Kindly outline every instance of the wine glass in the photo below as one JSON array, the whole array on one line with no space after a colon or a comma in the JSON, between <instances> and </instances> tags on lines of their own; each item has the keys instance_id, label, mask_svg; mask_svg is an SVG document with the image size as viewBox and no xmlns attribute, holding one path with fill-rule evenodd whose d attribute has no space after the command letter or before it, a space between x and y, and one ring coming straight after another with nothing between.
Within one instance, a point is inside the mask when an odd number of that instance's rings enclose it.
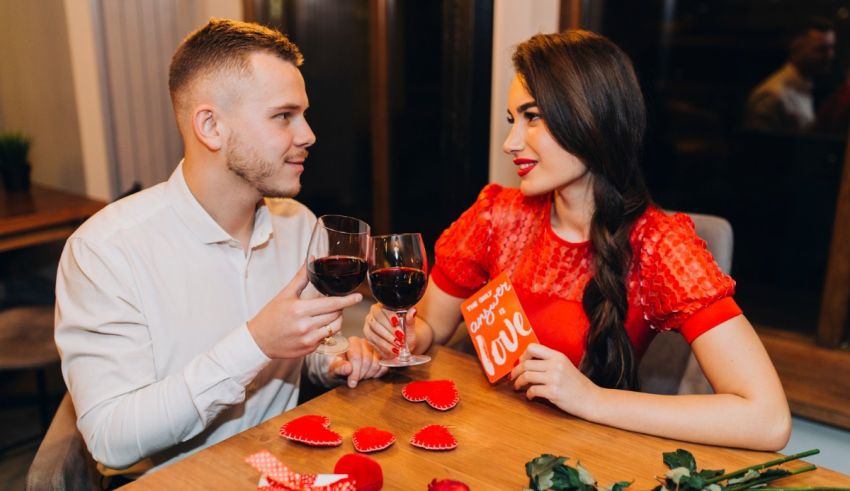
<instances>
[{"instance_id":1,"label":"wine glass","mask_svg":"<svg viewBox=\"0 0 850 491\"><path fill-rule=\"evenodd\" d=\"M394 311L399 320L402 337L398 355L394 358L380 361L381 365L391 367L402 367L422 364L432 360L428 355L411 355L407 343L407 334L405 317L408 310L418 302L424 294L427 284L427 259L421 233L406 233L372 237L368 260L369 264L368 280L373 296L386 308Z\"/></svg>"},{"instance_id":2,"label":"wine glass","mask_svg":"<svg viewBox=\"0 0 850 491\"><path fill-rule=\"evenodd\" d=\"M368 247L370 228L365 221L342 215L324 215L318 218L313 230L307 254L307 276L312 285L321 293L327 296L342 296L353 292L363 281L367 271L366 255ZM325 338L315 351L324 354L337 354L349 350L349 341L338 332Z\"/></svg>"}]
</instances>

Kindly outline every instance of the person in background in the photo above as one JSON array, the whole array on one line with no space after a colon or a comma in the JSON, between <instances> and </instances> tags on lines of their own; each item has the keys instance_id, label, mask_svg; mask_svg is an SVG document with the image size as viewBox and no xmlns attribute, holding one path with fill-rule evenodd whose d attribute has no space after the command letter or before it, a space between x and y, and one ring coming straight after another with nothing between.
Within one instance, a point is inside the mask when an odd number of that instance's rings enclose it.
<instances>
[{"instance_id":1,"label":"person in background","mask_svg":"<svg viewBox=\"0 0 850 491\"><path fill-rule=\"evenodd\" d=\"M795 133L812 130L815 121L815 114L812 90L815 77L827 74L831 68L835 55L836 35L833 25L828 19L812 18L806 21L791 39L789 58L786 64L763 81L749 95L746 106L744 126L749 129L766 132Z\"/></svg>"},{"instance_id":2,"label":"person in background","mask_svg":"<svg viewBox=\"0 0 850 491\"><path fill-rule=\"evenodd\" d=\"M513 58L516 74L507 97L507 118L512 127L502 149L511 156L521 181L519 190L492 184L485 187L474 204L441 235L435 246L435 262L425 296L407 317L416 352L425 352L434 344L445 344L459 326L461 303L498 274L507 272L540 343L530 345L510 375L516 390L524 390L529 399L543 398L567 413L598 423L653 435L710 444L769 450L782 449L790 435L790 413L780 381L760 340L732 297L736 283L719 269L686 214L668 215L652 204L638 164L645 126L645 104L629 58L608 39L590 32L575 30L557 34L537 35L517 46ZM667 396L638 392L637 364L656 332L677 329L689 342L716 394ZM397 349L392 313L375 304L364 321L365 336L387 357Z\"/></svg>"},{"instance_id":3,"label":"person in background","mask_svg":"<svg viewBox=\"0 0 850 491\"><path fill-rule=\"evenodd\" d=\"M279 32L256 24L214 19L184 39L172 58L169 75L171 99L186 153L168 181L111 204L82 225L66 243L57 273L55 338L62 357L62 371L76 409L78 427L101 470L120 469L126 474L138 474L174 461L296 406L302 370L324 386L345 382L353 388L359 380L386 372L364 339L352 336L350 352L333 358L312 353L323 339L341 328L341 310L362 300L359 293L336 298L308 294L304 261L315 217L305 206L289 198L297 195L309 148L316 139L304 116L309 105L301 72L302 56L297 46Z\"/></svg>"}]
</instances>

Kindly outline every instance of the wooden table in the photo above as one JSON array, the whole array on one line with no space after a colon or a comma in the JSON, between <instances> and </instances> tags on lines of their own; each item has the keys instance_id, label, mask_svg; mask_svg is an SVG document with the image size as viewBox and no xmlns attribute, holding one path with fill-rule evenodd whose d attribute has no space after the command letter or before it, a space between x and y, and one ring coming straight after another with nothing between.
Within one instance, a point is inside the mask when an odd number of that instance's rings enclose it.
<instances>
[{"instance_id":1,"label":"wooden table","mask_svg":"<svg viewBox=\"0 0 850 491\"><path fill-rule=\"evenodd\" d=\"M475 358L446 348L436 348L430 364L391 373L381 380L366 381L354 390L342 386L292 410L139 480L122 489L214 489L245 490L256 489L259 473L243 461L246 456L265 448L298 472L329 473L341 455L354 452L350 436L356 428L374 426L394 432L398 439L389 449L369 455L381 464L384 474L384 490L425 490L432 478L449 478L463 481L473 489L519 490L528 485L523 464L544 453L567 456L573 464L578 459L604 486L620 480L634 480L631 490L647 490L655 486L654 476L664 474L661 453L685 447L696 456L698 467L731 470L775 458L778 454L699 445L643 435L594 424L570 416L546 404L526 401L523 393L515 393L505 380L493 387L486 380ZM308 414L326 415L332 420L330 428L344 437L341 447L315 448L288 441L278 436L278 429L285 421ZM401 397L401 388L412 379L454 379L461 394L460 404L446 412L439 412L422 403L411 403ZM448 425L460 444L455 450L443 452L426 451L411 446L407 441L417 429L434 423ZM850 478L823 468L779 482L786 486L796 484L850 487Z\"/></svg>"},{"instance_id":2,"label":"wooden table","mask_svg":"<svg viewBox=\"0 0 850 491\"><path fill-rule=\"evenodd\" d=\"M33 184L29 193L7 193L0 190L0 252L46 243L67 238L83 221L103 207L105 203L70 193Z\"/></svg>"}]
</instances>

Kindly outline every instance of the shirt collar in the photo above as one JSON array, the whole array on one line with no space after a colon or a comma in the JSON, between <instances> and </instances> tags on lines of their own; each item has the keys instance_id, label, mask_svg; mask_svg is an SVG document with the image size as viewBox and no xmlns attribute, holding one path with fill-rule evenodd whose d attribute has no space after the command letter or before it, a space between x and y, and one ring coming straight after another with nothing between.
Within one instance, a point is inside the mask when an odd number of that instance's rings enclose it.
<instances>
[{"instance_id":1,"label":"shirt collar","mask_svg":"<svg viewBox=\"0 0 850 491\"><path fill-rule=\"evenodd\" d=\"M234 240L209 214L200 204L190 190L183 174L183 162L182 159L166 183L166 197L177 214L190 231L202 242L208 244L226 242ZM272 227L267 206L264 201L256 208L254 220L254 227L250 241L250 248L256 247L268 241L272 234Z\"/></svg>"}]
</instances>

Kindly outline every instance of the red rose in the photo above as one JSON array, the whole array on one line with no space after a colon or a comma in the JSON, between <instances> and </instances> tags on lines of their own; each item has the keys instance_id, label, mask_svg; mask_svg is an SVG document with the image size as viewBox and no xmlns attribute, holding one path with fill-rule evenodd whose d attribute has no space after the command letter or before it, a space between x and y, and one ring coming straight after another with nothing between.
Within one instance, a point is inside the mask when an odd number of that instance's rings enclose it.
<instances>
[{"instance_id":1,"label":"red rose","mask_svg":"<svg viewBox=\"0 0 850 491\"><path fill-rule=\"evenodd\" d=\"M461 482L447 479L439 480L438 481L435 477L428 486L428 491L470 491L470 488L465 484Z\"/></svg>"}]
</instances>

